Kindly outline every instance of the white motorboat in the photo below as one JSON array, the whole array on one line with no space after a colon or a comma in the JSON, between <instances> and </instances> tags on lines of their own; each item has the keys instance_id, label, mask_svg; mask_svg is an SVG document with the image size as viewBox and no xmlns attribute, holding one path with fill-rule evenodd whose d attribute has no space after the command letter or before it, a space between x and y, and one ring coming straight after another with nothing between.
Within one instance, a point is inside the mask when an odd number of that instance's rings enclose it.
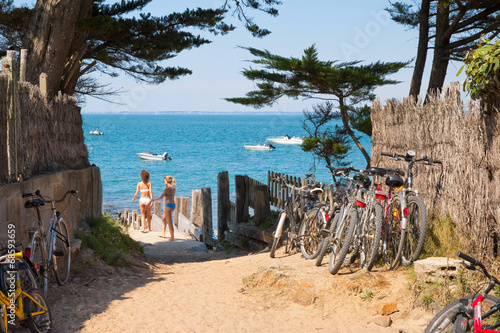
<instances>
[{"instance_id":1,"label":"white motorboat","mask_svg":"<svg viewBox=\"0 0 500 333\"><path fill-rule=\"evenodd\" d=\"M273 145L269 144L262 145L258 144L259 145L244 145L244 148L248 150L261 151L270 151L275 149L275 147Z\"/></svg>"},{"instance_id":2,"label":"white motorboat","mask_svg":"<svg viewBox=\"0 0 500 333\"><path fill-rule=\"evenodd\" d=\"M149 152L143 152L141 153L137 153L138 156L143 159L148 160L172 160L172 157L168 155L169 154L165 152L161 155L156 154Z\"/></svg>"},{"instance_id":3,"label":"white motorboat","mask_svg":"<svg viewBox=\"0 0 500 333\"><path fill-rule=\"evenodd\" d=\"M303 139L299 137L289 137L287 134L286 136L276 137L267 138L267 141L272 143L279 144L297 145L301 145L303 143Z\"/></svg>"},{"instance_id":4,"label":"white motorboat","mask_svg":"<svg viewBox=\"0 0 500 333\"><path fill-rule=\"evenodd\" d=\"M90 131L90 134L93 135L103 135L103 133L97 130L93 130L95 131Z\"/></svg>"}]
</instances>

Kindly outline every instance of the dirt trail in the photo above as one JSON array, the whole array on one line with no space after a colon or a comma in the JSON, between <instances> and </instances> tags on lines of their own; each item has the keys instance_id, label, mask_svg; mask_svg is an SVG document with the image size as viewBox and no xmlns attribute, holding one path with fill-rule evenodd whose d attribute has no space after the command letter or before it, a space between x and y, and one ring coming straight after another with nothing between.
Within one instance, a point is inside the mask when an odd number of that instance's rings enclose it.
<instances>
[{"instance_id":1,"label":"dirt trail","mask_svg":"<svg viewBox=\"0 0 500 333\"><path fill-rule=\"evenodd\" d=\"M186 234L176 233L177 240L173 242L160 238L156 232L142 233L132 230L131 237L146 244L145 251L149 264L144 267L121 269L104 266L95 268L83 275L73 276L65 287L51 286L49 299L54 315L55 332L314 332L402 332L413 333L422 332L433 315L419 308L414 308L414 299L408 287L407 273L403 270L390 272L380 270L371 272L342 270L340 275L331 276L325 263L322 267L316 267L313 261L305 261L299 254L287 255L279 250L275 259L270 258L268 252L254 254L242 253L206 252L203 244L192 241ZM388 316L378 315L376 309L380 304L392 302L397 306L398 311ZM372 301L364 301L361 297L363 290L373 292ZM390 318L392 325L385 327Z\"/></svg>"}]
</instances>

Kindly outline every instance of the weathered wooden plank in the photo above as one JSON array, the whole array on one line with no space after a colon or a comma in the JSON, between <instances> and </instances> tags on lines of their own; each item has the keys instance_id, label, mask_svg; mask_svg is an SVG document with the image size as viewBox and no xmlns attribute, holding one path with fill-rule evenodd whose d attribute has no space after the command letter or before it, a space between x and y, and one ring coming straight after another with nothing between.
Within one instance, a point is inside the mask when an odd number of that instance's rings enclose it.
<instances>
[{"instance_id":1,"label":"weathered wooden plank","mask_svg":"<svg viewBox=\"0 0 500 333\"><path fill-rule=\"evenodd\" d=\"M228 223L230 212L230 201L229 180L229 176L227 171L222 171L224 172L219 172L217 180L218 184L217 191L218 217L218 223L219 241L224 239L224 234L227 229L228 231L227 221Z\"/></svg>"},{"instance_id":2,"label":"weathered wooden plank","mask_svg":"<svg viewBox=\"0 0 500 333\"><path fill-rule=\"evenodd\" d=\"M268 216L270 212L269 191L267 185L259 185L254 187L254 200L255 204L254 209L254 224L258 226L265 221L266 217Z\"/></svg>"},{"instance_id":3,"label":"weathered wooden plank","mask_svg":"<svg viewBox=\"0 0 500 333\"><path fill-rule=\"evenodd\" d=\"M249 217L248 204L248 194L247 183L244 176L236 175L235 178L236 203L236 222L247 222Z\"/></svg>"},{"instance_id":4,"label":"weathered wooden plank","mask_svg":"<svg viewBox=\"0 0 500 333\"><path fill-rule=\"evenodd\" d=\"M229 230L233 233L244 236L264 242L268 244L272 244L273 240L272 233L265 231L260 228L255 226L232 222L228 222Z\"/></svg>"},{"instance_id":5,"label":"weathered wooden plank","mask_svg":"<svg viewBox=\"0 0 500 333\"><path fill-rule=\"evenodd\" d=\"M212 247L216 245L216 243L212 236L213 225L212 220L212 205L211 188L201 188L201 200L203 221L203 225L202 229L203 233L203 240L206 245Z\"/></svg>"},{"instance_id":6,"label":"weathered wooden plank","mask_svg":"<svg viewBox=\"0 0 500 333\"><path fill-rule=\"evenodd\" d=\"M267 243L259 241L260 240L253 239L227 231L225 237L226 241L236 246L244 249L248 251L259 252L264 250L269 247Z\"/></svg>"}]
</instances>

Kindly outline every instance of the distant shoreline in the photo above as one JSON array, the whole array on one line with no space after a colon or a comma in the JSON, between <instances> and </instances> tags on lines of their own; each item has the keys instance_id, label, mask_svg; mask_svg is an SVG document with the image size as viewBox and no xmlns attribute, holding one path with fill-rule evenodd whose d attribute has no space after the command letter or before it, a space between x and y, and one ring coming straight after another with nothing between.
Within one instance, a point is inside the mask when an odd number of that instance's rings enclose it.
<instances>
[{"instance_id":1,"label":"distant shoreline","mask_svg":"<svg viewBox=\"0 0 500 333\"><path fill-rule=\"evenodd\" d=\"M166 114L173 115L173 114L180 115L194 114L199 115L214 115L218 114L227 115L302 115L303 111L290 112L270 111L259 111L255 112L241 111L136 111L110 112L86 111L82 111L81 114L87 114L118 115L162 115Z\"/></svg>"}]
</instances>

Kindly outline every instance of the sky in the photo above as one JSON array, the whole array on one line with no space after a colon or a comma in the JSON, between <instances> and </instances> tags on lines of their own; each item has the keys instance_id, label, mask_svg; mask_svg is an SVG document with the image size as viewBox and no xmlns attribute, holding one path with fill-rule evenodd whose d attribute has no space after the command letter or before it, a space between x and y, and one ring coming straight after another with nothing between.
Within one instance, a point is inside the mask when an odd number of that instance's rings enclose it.
<instances>
[{"instance_id":1,"label":"sky","mask_svg":"<svg viewBox=\"0 0 500 333\"><path fill-rule=\"evenodd\" d=\"M284 57L301 57L305 49L315 44L320 60L354 61L359 59L364 64L380 61L387 62L412 60L416 56L418 31L410 30L392 21L385 9L390 5L388 0L355 0L347 1L317 0L313 1L283 0L283 4L277 7L280 13L276 18L262 13L248 12L259 26L272 30L271 34L263 38L254 38L235 17L230 20L238 29L225 36L215 36L199 32L203 36L211 39L213 43L182 52L176 57L165 62L165 66L179 66L191 69L193 74L157 85L151 85L135 82L132 78L122 75L113 79L101 74L98 79L109 84L114 88L125 92L110 99L115 103L105 102L88 96L81 112L135 112L188 111L251 112L259 111L288 112L300 112L310 109L321 101L283 98L273 106L260 109L227 102L223 98L244 96L247 92L255 89L254 83L240 73L250 66L251 54L238 46L263 49ZM223 0L201 1L166 1L154 0L142 10L158 17L172 12L203 6L219 7ZM407 97L413 68L406 68L388 78L398 80L399 84L377 88L375 93L382 102L392 98L400 99ZM463 81L464 77L455 76L462 64L451 62L445 84L454 81ZM430 65L429 61L424 75L422 93L427 87ZM430 53L427 60L433 60Z\"/></svg>"}]
</instances>

